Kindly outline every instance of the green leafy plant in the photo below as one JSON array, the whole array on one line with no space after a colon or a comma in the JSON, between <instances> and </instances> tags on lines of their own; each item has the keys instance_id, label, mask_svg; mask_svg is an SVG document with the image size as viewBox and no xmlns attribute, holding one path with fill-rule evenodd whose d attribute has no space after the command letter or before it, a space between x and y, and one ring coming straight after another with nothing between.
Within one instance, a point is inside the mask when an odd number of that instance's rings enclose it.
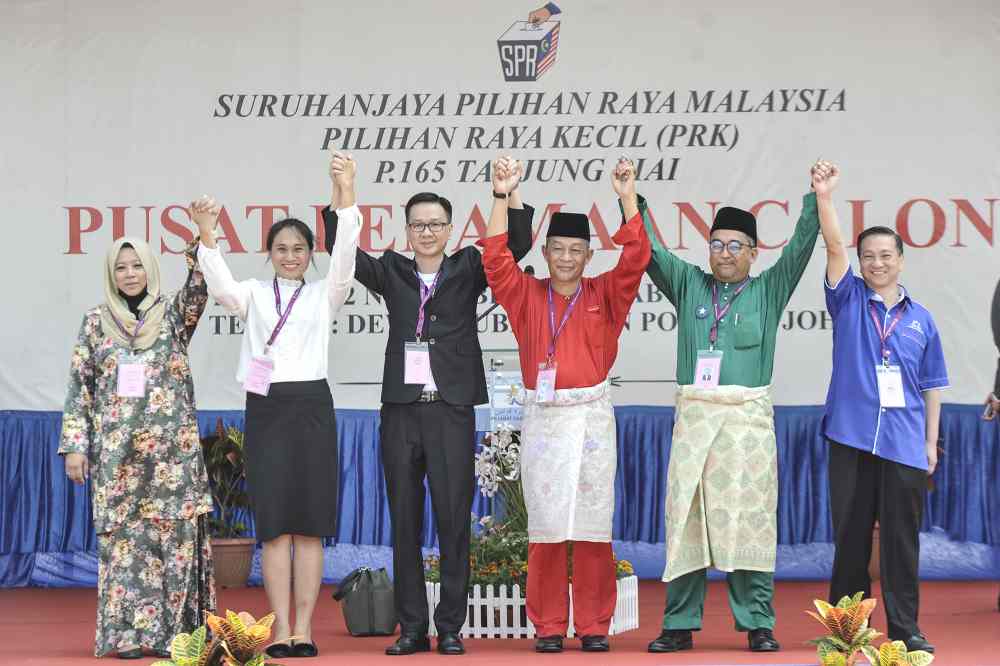
<instances>
[{"instance_id":1,"label":"green leafy plant","mask_svg":"<svg viewBox=\"0 0 1000 666\"><path fill-rule=\"evenodd\" d=\"M852 597L845 596L834 606L822 600L813 600L819 614L809 611L805 611L822 624L830 633L826 636L808 642L816 647L819 660L821 666L850 666L856 662L858 652L869 646L873 640L881 634L868 626L870 616L877 604L876 599L863 599L864 593L859 591Z\"/></svg>"},{"instance_id":2,"label":"green leafy plant","mask_svg":"<svg viewBox=\"0 0 1000 666\"><path fill-rule=\"evenodd\" d=\"M862 647L863 654L872 666L926 666L934 661L934 655L920 650L908 652L905 643L901 641L884 642L877 650L872 646Z\"/></svg>"},{"instance_id":3,"label":"green leafy plant","mask_svg":"<svg viewBox=\"0 0 1000 666\"><path fill-rule=\"evenodd\" d=\"M177 635L171 643L171 660L156 661L152 666L263 666L266 662L265 648L270 640L271 628L275 618L273 613L256 620L247 612L236 613L227 610L225 617L206 613L206 623L190 634L184 633ZM212 638L208 639L210 629Z\"/></svg>"},{"instance_id":4,"label":"green leafy plant","mask_svg":"<svg viewBox=\"0 0 1000 666\"><path fill-rule=\"evenodd\" d=\"M235 427L225 428L221 418L218 418L214 434L201 440L203 453L215 508L215 512L209 520L211 535L215 537L228 538L242 537L246 532L248 527L236 518L238 511L249 507L249 497L245 489L245 466L244 433Z\"/></svg>"}]
</instances>

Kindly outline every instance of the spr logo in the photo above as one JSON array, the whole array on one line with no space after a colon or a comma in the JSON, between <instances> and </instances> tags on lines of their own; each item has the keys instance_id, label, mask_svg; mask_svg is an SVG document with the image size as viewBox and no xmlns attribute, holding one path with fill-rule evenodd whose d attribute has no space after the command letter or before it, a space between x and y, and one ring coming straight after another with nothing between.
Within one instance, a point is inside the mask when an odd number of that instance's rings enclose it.
<instances>
[{"instance_id":1,"label":"spr logo","mask_svg":"<svg viewBox=\"0 0 1000 666\"><path fill-rule=\"evenodd\" d=\"M535 82L553 66L556 60L560 28L560 21L551 19L551 15L560 13L558 8L552 2L544 7L530 13L528 21L516 21L497 39L501 68L505 81L512 82Z\"/></svg>"}]
</instances>

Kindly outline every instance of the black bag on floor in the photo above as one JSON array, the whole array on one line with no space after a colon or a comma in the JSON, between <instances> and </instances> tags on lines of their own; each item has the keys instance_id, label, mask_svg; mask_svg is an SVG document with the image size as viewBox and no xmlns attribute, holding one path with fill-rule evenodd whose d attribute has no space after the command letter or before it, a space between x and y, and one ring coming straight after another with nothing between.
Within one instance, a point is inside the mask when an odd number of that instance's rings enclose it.
<instances>
[{"instance_id":1,"label":"black bag on floor","mask_svg":"<svg viewBox=\"0 0 1000 666\"><path fill-rule=\"evenodd\" d=\"M361 567L346 575L333 595L334 599L341 602L343 614L348 631L353 636L385 636L394 634L398 623L398 617L394 605L393 586L384 568L373 570L366 567Z\"/></svg>"}]
</instances>

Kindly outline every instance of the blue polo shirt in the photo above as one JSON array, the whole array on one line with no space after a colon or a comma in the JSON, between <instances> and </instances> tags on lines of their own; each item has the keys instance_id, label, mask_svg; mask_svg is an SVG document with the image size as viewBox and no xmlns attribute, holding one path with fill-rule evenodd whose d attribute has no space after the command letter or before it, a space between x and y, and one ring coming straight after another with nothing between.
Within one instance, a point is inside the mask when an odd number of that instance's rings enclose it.
<instances>
[{"instance_id":1,"label":"blue polo shirt","mask_svg":"<svg viewBox=\"0 0 1000 666\"><path fill-rule=\"evenodd\" d=\"M887 311L881 297L869 288L861 277L849 270L835 286L825 284L826 306L833 320L833 369L825 407L824 434L829 439L911 467L927 470L925 405L922 391L948 387L947 372L938 330L929 312L900 288L901 300ZM903 308L902 316L886 343L890 352L889 365L900 365L906 408L881 408L876 375L876 364L881 363L882 351L880 339L871 316L869 303L873 305L884 330L891 324L899 309Z\"/></svg>"}]
</instances>

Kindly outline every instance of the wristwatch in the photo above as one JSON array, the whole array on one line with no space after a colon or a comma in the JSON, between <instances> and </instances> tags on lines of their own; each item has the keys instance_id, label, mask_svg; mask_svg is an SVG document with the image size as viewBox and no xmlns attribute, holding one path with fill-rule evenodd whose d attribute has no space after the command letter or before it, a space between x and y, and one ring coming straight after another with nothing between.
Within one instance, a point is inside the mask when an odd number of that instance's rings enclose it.
<instances>
[{"instance_id":1,"label":"wristwatch","mask_svg":"<svg viewBox=\"0 0 1000 666\"><path fill-rule=\"evenodd\" d=\"M507 199L513 191L517 189L519 182L512 188L511 193L500 193L494 190L493 193L494 198L501 199Z\"/></svg>"}]
</instances>

